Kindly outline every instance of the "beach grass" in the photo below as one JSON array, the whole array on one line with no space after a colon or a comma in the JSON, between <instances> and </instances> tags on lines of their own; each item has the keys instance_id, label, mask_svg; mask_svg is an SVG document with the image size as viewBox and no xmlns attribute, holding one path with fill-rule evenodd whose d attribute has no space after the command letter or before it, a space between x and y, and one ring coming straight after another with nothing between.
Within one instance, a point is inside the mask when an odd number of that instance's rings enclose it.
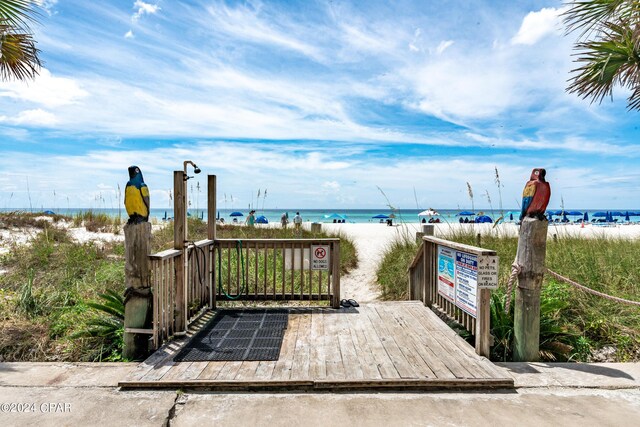
<instances>
[{"instance_id":1,"label":"beach grass","mask_svg":"<svg viewBox=\"0 0 640 427\"><path fill-rule=\"evenodd\" d=\"M6 227L33 227L36 233L28 245L14 245L10 252L0 257L0 269L5 270L0 276L0 361L121 361L122 333L119 320L98 308L105 303L105 296L122 295L124 291L124 245L120 242L101 242L77 243L72 240L67 230L46 220L35 220L31 214L21 219L19 214L7 215ZM327 234L313 234L307 231L255 228L236 226L218 226L218 237L223 238L311 238L334 237ZM341 235L341 266L346 271L355 267L357 259L353 242ZM173 246L173 226L169 224L154 232L152 240L155 251ZM197 219L189 219L190 240L206 239L207 224ZM96 216L81 216L83 225L96 220ZM113 224L105 221L106 226Z\"/></svg>"},{"instance_id":2,"label":"beach grass","mask_svg":"<svg viewBox=\"0 0 640 427\"><path fill-rule=\"evenodd\" d=\"M609 361L640 361L640 309L636 306L623 304L587 294L546 274L544 279L541 303L543 308L541 342L544 357L548 360ZM640 241L600 237L585 239L567 236L547 241L546 266L551 269L588 287L617 297L640 301L640 267L637 262L637 255L640 251ZM406 297L408 282L407 269L418 248L418 243L408 239L402 239L389 247L378 270L378 280L385 299L402 299ZM494 292L493 307L504 301L506 287L517 248L517 237L508 237L497 232L481 235L481 247L495 250L500 258L499 289ZM499 360L498 355L509 357L511 351L513 319L511 315L499 319L492 315L492 331L500 348L495 348L494 357ZM451 230L442 238L476 246L477 234L471 230L455 231ZM614 353L605 359L600 359L605 352Z\"/></svg>"}]
</instances>

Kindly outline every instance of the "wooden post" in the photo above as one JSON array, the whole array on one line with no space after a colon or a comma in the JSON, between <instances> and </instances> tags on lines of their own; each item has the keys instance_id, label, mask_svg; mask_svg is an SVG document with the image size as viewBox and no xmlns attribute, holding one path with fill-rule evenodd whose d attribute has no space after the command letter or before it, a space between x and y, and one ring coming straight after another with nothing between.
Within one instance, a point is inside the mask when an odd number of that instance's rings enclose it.
<instances>
[{"instance_id":1,"label":"wooden post","mask_svg":"<svg viewBox=\"0 0 640 427\"><path fill-rule=\"evenodd\" d=\"M340 241L333 242L333 253L331 254L332 260L332 292L333 294L331 304L333 308L338 309L340 308L340 276L341 272L340 259Z\"/></svg>"},{"instance_id":2,"label":"wooden post","mask_svg":"<svg viewBox=\"0 0 640 427\"><path fill-rule=\"evenodd\" d=\"M478 289L477 304L476 329L476 340L475 347L476 353L487 358L490 358L491 335L490 320L490 307L491 289Z\"/></svg>"},{"instance_id":3,"label":"wooden post","mask_svg":"<svg viewBox=\"0 0 640 427\"><path fill-rule=\"evenodd\" d=\"M216 193L217 191L217 179L216 175L208 175L208 198L207 200L208 218L207 228L208 232L208 240L216 240L216 229L217 207Z\"/></svg>"},{"instance_id":4,"label":"wooden post","mask_svg":"<svg viewBox=\"0 0 640 427\"><path fill-rule=\"evenodd\" d=\"M125 242L125 304L123 357L130 360L142 360L148 355L150 334L128 332L128 330L142 330L150 328L152 320L152 309L153 303L151 289L151 277L149 256L151 252L151 223L146 222L137 224L128 224L124 226Z\"/></svg>"},{"instance_id":5,"label":"wooden post","mask_svg":"<svg viewBox=\"0 0 640 427\"><path fill-rule=\"evenodd\" d=\"M216 175L208 175L208 197L207 201L208 217L208 222L207 226L208 234L208 239L215 241L216 239L217 213L217 179ZM209 274L211 275L209 282L210 286L209 293L209 308L216 309L217 280L216 273L216 249L214 244L209 247L209 254L211 261L210 270Z\"/></svg>"},{"instance_id":6,"label":"wooden post","mask_svg":"<svg viewBox=\"0 0 640 427\"><path fill-rule=\"evenodd\" d=\"M187 305L185 288L186 284L186 271L187 255L185 249L185 241L187 237L186 210L186 193L184 188L185 184L183 171L174 171L174 249L180 250L182 254L175 258L175 330L176 334L182 334L186 333L186 327Z\"/></svg>"},{"instance_id":7,"label":"wooden post","mask_svg":"<svg viewBox=\"0 0 640 427\"><path fill-rule=\"evenodd\" d=\"M548 222L533 218L523 218L521 226L516 257L516 262L521 268L518 278L519 283L516 290L514 321L514 361L537 361L539 357L540 305L540 296L545 267L546 245Z\"/></svg>"}]
</instances>

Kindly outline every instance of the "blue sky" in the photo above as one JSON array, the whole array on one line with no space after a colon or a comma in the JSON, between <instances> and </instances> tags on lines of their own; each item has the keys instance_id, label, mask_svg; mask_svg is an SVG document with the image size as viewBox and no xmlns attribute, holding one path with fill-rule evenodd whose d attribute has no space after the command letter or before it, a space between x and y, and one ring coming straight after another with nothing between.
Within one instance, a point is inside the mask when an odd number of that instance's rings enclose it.
<instances>
[{"instance_id":1,"label":"blue sky","mask_svg":"<svg viewBox=\"0 0 640 427\"><path fill-rule=\"evenodd\" d=\"M473 186L475 207L499 207L500 197L495 181L495 167L500 172L502 205L515 208L532 167L545 167L552 190L551 207L582 208L640 208L638 112L626 112L626 90L615 90L613 99L594 105L564 91L572 67L572 36L565 36L558 15L564 10L562 1L299 1L263 2L183 1L103 1L41 0L43 14L34 29L44 64L39 77L30 84L0 81L0 207L35 207L118 207L117 186L127 183L127 167L134 163L142 168L155 207L169 207L173 170L181 169L183 160L191 159L201 167L199 205L204 206L205 174L217 174L220 206L226 193L228 207L245 208L259 189L268 189L265 208L376 208L387 204L377 187L381 187L396 208L416 208L414 190L421 208L470 208L466 182Z\"/></svg>"}]
</instances>

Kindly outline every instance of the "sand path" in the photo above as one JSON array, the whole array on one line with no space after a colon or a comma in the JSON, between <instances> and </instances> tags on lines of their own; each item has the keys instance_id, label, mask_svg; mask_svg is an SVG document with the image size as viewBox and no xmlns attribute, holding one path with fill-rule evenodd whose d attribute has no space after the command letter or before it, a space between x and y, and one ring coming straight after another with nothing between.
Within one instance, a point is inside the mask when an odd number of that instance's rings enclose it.
<instances>
[{"instance_id":1,"label":"sand path","mask_svg":"<svg viewBox=\"0 0 640 427\"><path fill-rule=\"evenodd\" d=\"M386 246L401 235L408 232L414 235L417 228L412 226L390 227L378 223L374 224L357 224L357 228L350 224L322 224L327 231L344 233L354 240L358 256L358 267L346 275L341 277L341 298L352 298L361 303L376 301L381 295L380 290L376 282L376 270L382 258Z\"/></svg>"}]
</instances>

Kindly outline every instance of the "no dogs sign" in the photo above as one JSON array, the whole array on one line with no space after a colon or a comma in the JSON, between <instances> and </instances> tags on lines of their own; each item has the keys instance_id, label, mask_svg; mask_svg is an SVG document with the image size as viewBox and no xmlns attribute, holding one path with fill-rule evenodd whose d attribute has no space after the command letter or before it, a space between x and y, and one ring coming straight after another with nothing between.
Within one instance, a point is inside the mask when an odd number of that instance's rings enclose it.
<instances>
[{"instance_id":1,"label":"no dogs sign","mask_svg":"<svg viewBox=\"0 0 640 427\"><path fill-rule=\"evenodd\" d=\"M311 245L311 270L321 270L328 271L330 264L330 245Z\"/></svg>"}]
</instances>

